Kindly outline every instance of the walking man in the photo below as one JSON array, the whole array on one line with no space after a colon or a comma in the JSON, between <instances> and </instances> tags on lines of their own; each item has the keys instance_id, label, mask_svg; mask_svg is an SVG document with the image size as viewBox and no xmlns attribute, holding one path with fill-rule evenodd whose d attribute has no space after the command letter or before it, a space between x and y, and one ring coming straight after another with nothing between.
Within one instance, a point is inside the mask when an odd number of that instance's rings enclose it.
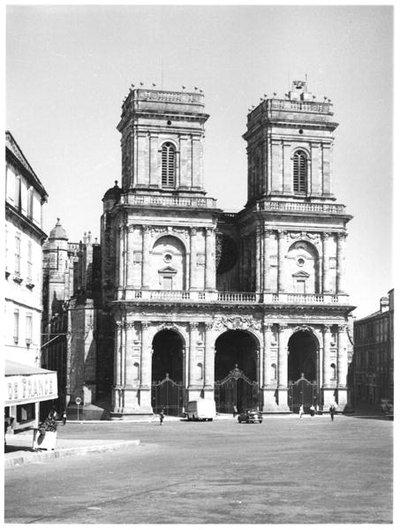
<instances>
[{"instance_id":1,"label":"walking man","mask_svg":"<svg viewBox=\"0 0 400 530\"><path fill-rule=\"evenodd\" d=\"M161 426L163 424L164 416L164 409L162 409L159 415L160 423Z\"/></svg>"},{"instance_id":2,"label":"walking man","mask_svg":"<svg viewBox=\"0 0 400 530\"><path fill-rule=\"evenodd\" d=\"M329 410L330 415L331 417L331 421L334 421L334 417L336 410L335 406L332 404L331 403Z\"/></svg>"}]
</instances>

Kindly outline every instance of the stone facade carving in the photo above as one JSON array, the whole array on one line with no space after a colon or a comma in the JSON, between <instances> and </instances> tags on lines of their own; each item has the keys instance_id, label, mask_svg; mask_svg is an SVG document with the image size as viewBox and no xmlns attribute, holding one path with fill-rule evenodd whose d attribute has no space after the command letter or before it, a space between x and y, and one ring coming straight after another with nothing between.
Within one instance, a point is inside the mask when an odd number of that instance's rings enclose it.
<instances>
[{"instance_id":1,"label":"stone facade carving","mask_svg":"<svg viewBox=\"0 0 400 530\"><path fill-rule=\"evenodd\" d=\"M257 320L252 317L236 316L231 316L227 317L223 316L215 320L214 324L214 328L216 331L220 331L224 329L235 330L237 329L242 330L252 329L257 331L261 329L261 321Z\"/></svg>"}]
</instances>

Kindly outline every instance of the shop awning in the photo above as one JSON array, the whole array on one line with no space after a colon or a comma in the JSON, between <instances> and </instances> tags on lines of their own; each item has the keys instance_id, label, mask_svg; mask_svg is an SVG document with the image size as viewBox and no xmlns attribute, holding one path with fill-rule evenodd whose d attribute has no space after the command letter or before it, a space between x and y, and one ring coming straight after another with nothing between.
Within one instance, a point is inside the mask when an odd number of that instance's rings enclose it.
<instances>
[{"instance_id":1,"label":"shop awning","mask_svg":"<svg viewBox=\"0 0 400 530\"><path fill-rule=\"evenodd\" d=\"M57 399L58 395L57 382L57 372L43 369L19 363L5 359L5 366L4 404L6 406L38 402Z\"/></svg>"}]
</instances>

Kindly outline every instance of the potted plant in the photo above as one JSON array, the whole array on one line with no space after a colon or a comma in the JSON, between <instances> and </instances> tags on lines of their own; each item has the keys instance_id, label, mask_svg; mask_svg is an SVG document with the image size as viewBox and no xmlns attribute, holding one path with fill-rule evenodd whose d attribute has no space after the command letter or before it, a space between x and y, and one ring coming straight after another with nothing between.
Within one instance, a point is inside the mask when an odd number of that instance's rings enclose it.
<instances>
[{"instance_id":1,"label":"potted plant","mask_svg":"<svg viewBox=\"0 0 400 530\"><path fill-rule=\"evenodd\" d=\"M55 449L57 436L57 424L56 420L57 414L53 409L49 414L47 418L40 424L38 429L34 429L33 449L36 450L40 449L53 450Z\"/></svg>"}]
</instances>

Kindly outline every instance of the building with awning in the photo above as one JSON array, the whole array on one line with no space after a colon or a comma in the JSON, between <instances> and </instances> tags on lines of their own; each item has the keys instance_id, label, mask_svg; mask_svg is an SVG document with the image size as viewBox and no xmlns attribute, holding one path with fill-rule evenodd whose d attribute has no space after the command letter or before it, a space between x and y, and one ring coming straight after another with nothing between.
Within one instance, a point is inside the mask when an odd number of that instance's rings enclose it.
<instances>
[{"instance_id":1,"label":"building with awning","mask_svg":"<svg viewBox=\"0 0 400 530\"><path fill-rule=\"evenodd\" d=\"M44 401L51 401L58 398L57 379L57 373L54 371L47 370L33 366L26 365L10 360L5 360L5 379L3 389L3 398L5 410L5 419L14 430L19 430L36 427L38 426L39 418L39 404Z\"/></svg>"}]
</instances>

